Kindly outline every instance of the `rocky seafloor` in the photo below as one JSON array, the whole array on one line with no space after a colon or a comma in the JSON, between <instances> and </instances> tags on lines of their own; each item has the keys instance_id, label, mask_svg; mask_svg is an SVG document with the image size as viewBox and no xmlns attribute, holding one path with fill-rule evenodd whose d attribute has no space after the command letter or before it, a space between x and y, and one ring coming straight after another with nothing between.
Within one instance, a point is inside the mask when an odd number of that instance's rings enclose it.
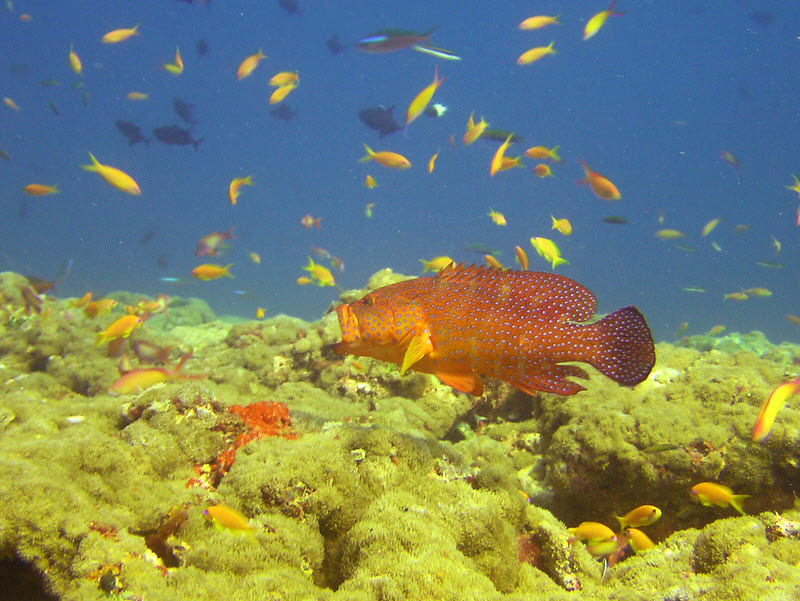
<instances>
[{"instance_id":1,"label":"rocky seafloor","mask_svg":"<svg viewBox=\"0 0 800 601\"><path fill-rule=\"evenodd\" d=\"M711 338L699 336L657 345L657 364L649 379L633 389L623 388L593 371L585 392L567 398L549 394L530 396L492 379L479 399L455 392L431 376L411 372L401 377L397 368L375 360L334 355L331 347L340 337L334 312L313 323L285 316L233 324L217 320L201 300L175 298L167 310L150 317L131 337L165 351L168 367L192 350L184 371L197 379L173 379L130 394L110 394L108 389L120 376L120 358L94 339L140 296L118 292L115 312L91 318L71 300L33 294L24 277L4 272L0 277L0 577L8 599L278 600L531 599L607 600L800 599L800 417L797 400L788 404L765 443L752 443L750 433L759 408L774 386L798 376L800 346L771 344L758 333ZM656 545L608 566L572 540L567 527L594 520L616 528L615 517L641 504L658 505L663 517L645 529ZM702 481L719 482L748 497L743 516L730 507L702 506L690 497L691 486ZM203 512L215 504L233 508L249 518L249 535L213 526ZM398 279L388 270L374 275L367 290ZM345 292L343 300L355 300L363 291Z\"/></svg>"}]
</instances>

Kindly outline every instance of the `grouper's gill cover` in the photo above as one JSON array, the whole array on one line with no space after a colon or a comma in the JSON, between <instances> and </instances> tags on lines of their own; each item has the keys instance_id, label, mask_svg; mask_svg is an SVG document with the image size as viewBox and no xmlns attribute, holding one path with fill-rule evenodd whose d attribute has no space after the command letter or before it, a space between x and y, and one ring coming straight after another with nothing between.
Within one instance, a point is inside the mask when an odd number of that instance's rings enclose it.
<instances>
[{"instance_id":1,"label":"grouper's gill cover","mask_svg":"<svg viewBox=\"0 0 800 601\"><path fill-rule=\"evenodd\" d=\"M482 394L482 375L507 381L529 394L540 390L569 396L585 388L568 378L587 378L586 372L578 366L562 364L566 362L587 362L613 380L628 387L647 378L656 360L651 333L641 313L633 306L624 307L594 323L582 325L595 314L596 298L583 286L563 276L529 271L507 271L491 268L452 264L436 276L413 279L377 289L356 302L340 305L337 309L343 339L334 347L337 353L372 357L400 365L402 373L409 368L438 376L443 382L463 392Z\"/></svg>"}]
</instances>

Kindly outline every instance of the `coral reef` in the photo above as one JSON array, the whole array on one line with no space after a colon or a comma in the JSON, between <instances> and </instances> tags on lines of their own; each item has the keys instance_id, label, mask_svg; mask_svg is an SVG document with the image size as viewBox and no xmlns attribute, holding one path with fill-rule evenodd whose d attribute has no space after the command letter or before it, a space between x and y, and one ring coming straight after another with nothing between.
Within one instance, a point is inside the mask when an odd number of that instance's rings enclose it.
<instances>
[{"instance_id":1,"label":"coral reef","mask_svg":"<svg viewBox=\"0 0 800 601\"><path fill-rule=\"evenodd\" d=\"M119 306L109 314L89 317L71 301L23 292L30 284L18 274L0 273L0 482L0 558L0 575L31 580L41 593L57 599L317 599L322 600L461 599L521 601L525 599L719 599L792 598L798 585L800 510L795 497L800 476L800 414L785 408L764 444L752 443L749 432L761 404L775 385L797 375L800 346L771 344L757 334L726 336L724 344L687 339L679 345L658 343L657 364L648 381L628 390L593 372L586 391L572 397L526 395L504 383L489 380L480 400L453 391L433 377L411 372L401 377L396 366L331 353L340 333L333 312L312 323L286 316L233 324L217 321L190 298L148 319L130 336L165 351L170 365L191 350L190 370L208 378L162 382L132 394L112 395L107 390L119 376L120 355L138 365L131 340L96 346L96 333L122 315L120 306L136 303L142 295L115 293ZM616 527L614 517L644 503L656 504L664 515L647 529L656 546L605 565L570 537L567 527L589 520ZM731 508L702 506L691 499L689 489L701 480L719 482L748 497L744 517ZM212 526L203 511L211 505L227 506L248 516L250 537ZM385 270L371 278L367 290L405 278ZM365 291L347 291L342 299L356 299Z\"/></svg>"}]
</instances>

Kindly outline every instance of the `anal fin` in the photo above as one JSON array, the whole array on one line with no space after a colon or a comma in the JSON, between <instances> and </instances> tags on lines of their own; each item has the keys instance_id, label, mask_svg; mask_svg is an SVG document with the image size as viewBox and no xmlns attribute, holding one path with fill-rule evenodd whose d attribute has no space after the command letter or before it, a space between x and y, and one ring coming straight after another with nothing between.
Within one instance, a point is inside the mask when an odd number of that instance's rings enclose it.
<instances>
[{"instance_id":1,"label":"anal fin","mask_svg":"<svg viewBox=\"0 0 800 601\"><path fill-rule=\"evenodd\" d=\"M461 392L478 396L482 394L483 390L483 382L480 376L471 372L435 372L435 375L445 384Z\"/></svg>"}]
</instances>

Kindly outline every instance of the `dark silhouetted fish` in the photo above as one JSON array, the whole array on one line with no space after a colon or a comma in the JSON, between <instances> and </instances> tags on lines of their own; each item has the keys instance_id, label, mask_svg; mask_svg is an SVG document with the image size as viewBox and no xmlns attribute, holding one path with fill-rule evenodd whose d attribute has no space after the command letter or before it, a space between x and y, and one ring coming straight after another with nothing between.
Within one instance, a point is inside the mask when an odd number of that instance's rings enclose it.
<instances>
[{"instance_id":1,"label":"dark silhouetted fish","mask_svg":"<svg viewBox=\"0 0 800 601\"><path fill-rule=\"evenodd\" d=\"M203 37L197 42L195 47L197 55L201 57L205 56L210 50L210 48L208 44Z\"/></svg>"},{"instance_id":2,"label":"dark silhouetted fish","mask_svg":"<svg viewBox=\"0 0 800 601\"><path fill-rule=\"evenodd\" d=\"M504 129L487 129L481 134L480 139L484 140L493 141L505 142L508 137L511 136L510 143L518 143L524 141L523 137Z\"/></svg>"},{"instance_id":3,"label":"dark silhouetted fish","mask_svg":"<svg viewBox=\"0 0 800 601\"><path fill-rule=\"evenodd\" d=\"M157 232L157 227L154 226L143 235L141 236L140 241L140 245L145 245L153 239Z\"/></svg>"},{"instance_id":4,"label":"dark silhouetted fish","mask_svg":"<svg viewBox=\"0 0 800 601\"><path fill-rule=\"evenodd\" d=\"M303 14L303 10L299 6L299 0L278 0L279 6L283 9L290 15L295 15L300 16Z\"/></svg>"},{"instance_id":5,"label":"dark silhouetted fish","mask_svg":"<svg viewBox=\"0 0 800 601\"><path fill-rule=\"evenodd\" d=\"M186 102L179 98L175 98L173 101L173 108L176 114L185 122L191 125L198 123L198 121L193 118L193 109L195 105Z\"/></svg>"},{"instance_id":6,"label":"dark silhouetted fish","mask_svg":"<svg viewBox=\"0 0 800 601\"><path fill-rule=\"evenodd\" d=\"M381 106L359 110L359 118L369 127L379 132L379 137L382 138L395 132L401 129L400 125L396 121L393 115L394 104L388 108Z\"/></svg>"},{"instance_id":7,"label":"dark silhouetted fish","mask_svg":"<svg viewBox=\"0 0 800 601\"><path fill-rule=\"evenodd\" d=\"M339 39L338 34L335 34L326 41L326 45L329 50L332 54L337 55L341 54L346 47L341 43Z\"/></svg>"},{"instance_id":8,"label":"dark silhouetted fish","mask_svg":"<svg viewBox=\"0 0 800 601\"><path fill-rule=\"evenodd\" d=\"M130 121L120 120L119 119L115 121L116 128L127 138L129 145L133 145L139 142L143 142L146 146L151 140L144 137L139 127Z\"/></svg>"},{"instance_id":9,"label":"dark silhouetted fish","mask_svg":"<svg viewBox=\"0 0 800 601\"><path fill-rule=\"evenodd\" d=\"M177 145L181 146L188 145L192 145L197 151L198 145L204 140L201 138L196 140L192 138L190 130L182 128L174 124L172 125L159 127L153 130L154 136L163 143L169 145Z\"/></svg>"},{"instance_id":10,"label":"dark silhouetted fish","mask_svg":"<svg viewBox=\"0 0 800 601\"><path fill-rule=\"evenodd\" d=\"M283 103L270 110L270 115L275 118L283 120L286 122L290 122L297 113L286 103Z\"/></svg>"}]
</instances>

